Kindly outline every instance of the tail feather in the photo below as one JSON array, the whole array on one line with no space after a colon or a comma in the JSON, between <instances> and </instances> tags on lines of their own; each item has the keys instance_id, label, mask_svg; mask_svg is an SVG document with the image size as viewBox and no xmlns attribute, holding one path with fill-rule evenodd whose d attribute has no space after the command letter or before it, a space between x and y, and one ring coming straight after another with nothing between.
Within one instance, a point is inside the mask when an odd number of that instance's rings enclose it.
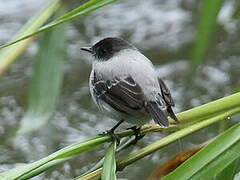
<instances>
[{"instance_id":1,"label":"tail feather","mask_svg":"<svg viewBox=\"0 0 240 180\"><path fill-rule=\"evenodd\" d=\"M146 107L151 116L155 122L156 123L160 125L161 126L168 127L169 125L168 119L167 117L160 108L158 104L155 102L150 101L150 102L147 103Z\"/></svg>"},{"instance_id":2,"label":"tail feather","mask_svg":"<svg viewBox=\"0 0 240 180\"><path fill-rule=\"evenodd\" d=\"M178 123L179 121L172 109L170 105L167 109L167 111L170 117L174 120L176 120L174 121Z\"/></svg>"}]
</instances>

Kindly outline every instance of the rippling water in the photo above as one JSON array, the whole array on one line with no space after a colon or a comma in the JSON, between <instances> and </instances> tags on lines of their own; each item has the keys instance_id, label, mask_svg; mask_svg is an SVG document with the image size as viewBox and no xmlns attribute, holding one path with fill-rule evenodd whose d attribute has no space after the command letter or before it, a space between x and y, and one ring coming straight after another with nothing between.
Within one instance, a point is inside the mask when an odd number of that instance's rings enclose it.
<instances>
[{"instance_id":1,"label":"rippling water","mask_svg":"<svg viewBox=\"0 0 240 180\"><path fill-rule=\"evenodd\" d=\"M32 74L32 62L38 48L37 44L33 43L19 60L11 66L10 70L1 77L0 90L0 171L9 169L21 164L34 161L46 156L59 149L77 141L83 140L105 130L110 128L115 122L101 114L91 100L88 89L88 76L91 68L89 58L86 54L79 51L79 47L91 44L106 36L121 36L136 45L155 65L160 76L164 79L171 90L176 103L175 111L179 112L231 94L239 87L240 81L240 42L240 28L239 21L230 19L234 1L229 0L225 5L219 19L220 26L208 59L197 72L190 83L185 81L190 60L191 50L196 29L199 5L195 1L183 0L171 0L167 1L151 0L139 0L131 1L123 0L95 12L87 16L80 18L68 26L68 42L67 55L65 59L65 74L62 92L57 105L57 110L49 123L38 131L16 139L12 138L24 113L29 82ZM218 134L218 125L213 125L166 147L128 167L117 176L123 179L145 179L153 169L182 150L190 148ZM12 0L8 1L0 1L0 40L1 44L7 42L14 34L46 1L42 0L37 1L31 0ZM104 153L104 147L100 147L92 153L86 153L75 158L56 168L34 178L35 179L68 179L78 176L94 164ZM126 154L145 146L166 135L157 133L145 136L135 147L130 148ZM76 7L76 2L68 2L67 6ZM232 118L231 124L237 119Z\"/></svg>"}]
</instances>

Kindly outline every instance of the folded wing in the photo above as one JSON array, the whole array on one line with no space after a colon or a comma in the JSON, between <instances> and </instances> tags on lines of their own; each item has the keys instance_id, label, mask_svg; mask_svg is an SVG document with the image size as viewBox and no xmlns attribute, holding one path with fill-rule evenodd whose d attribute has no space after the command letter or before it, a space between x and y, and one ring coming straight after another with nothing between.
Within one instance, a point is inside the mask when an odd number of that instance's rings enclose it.
<instances>
[{"instance_id":1,"label":"folded wing","mask_svg":"<svg viewBox=\"0 0 240 180\"><path fill-rule=\"evenodd\" d=\"M97 104L101 100L108 104L113 108L118 111L131 115L135 117L140 117L145 113L144 108L144 95L142 90L140 86L130 77L121 80L119 79L115 79L110 81L108 80L106 81L98 79L94 73L93 83L92 81L92 83L94 88L93 90L94 94L97 98Z\"/></svg>"},{"instance_id":2,"label":"folded wing","mask_svg":"<svg viewBox=\"0 0 240 180\"><path fill-rule=\"evenodd\" d=\"M109 105L116 110L120 112L128 114L137 118L141 117L148 112L156 123L162 126L168 126L169 124L168 120L166 116L161 109L158 102L151 101L147 101L141 88L134 80L131 76L124 79L120 79L116 78L113 80L109 80L105 81L97 78L95 72L92 80L93 90L94 96L96 96L96 101L101 108L101 101L103 101ZM162 94L165 89L164 100L167 100L171 111L171 105L173 102L170 95L169 97L166 87L162 89Z\"/></svg>"}]
</instances>

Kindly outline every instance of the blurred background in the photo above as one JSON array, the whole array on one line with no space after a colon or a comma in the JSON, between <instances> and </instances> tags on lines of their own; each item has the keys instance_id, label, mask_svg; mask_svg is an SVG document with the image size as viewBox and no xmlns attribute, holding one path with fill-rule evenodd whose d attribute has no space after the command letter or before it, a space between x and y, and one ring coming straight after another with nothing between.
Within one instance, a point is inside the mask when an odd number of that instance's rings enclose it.
<instances>
[{"instance_id":1,"label":"blurred background","mask_svg":"<svg viewBox=\"0 0 240 180\"><path fill-rule=\"evenodd\" d=\"M109 5L67 24L66 29L66 42L63 55L63 64L50 66L53 70L60 67L62 73L57 75L62 78L55 80L50 77L44 77L49 85L59 80L58 89L59 95L51 108L54 113L50 113L45 123L36 126L40 119L33 121L25 120L30 118L24 118L29 110L29 105L33 96L31 91L35 69L39 64L35 63L36 59L41 59L41 55L37 55L43 44L38 41L42 35L36 37L24 54L20 56L0 78L0 171L4 171L19 165L35 161L52 153L59 149L78 141L84 140L112 127L116 122L101 114L91 100L88 88L88 80L91 68L91 59L88 54L80 51L80 47L91 45L104 37L113 36L121 37L132 43L146 56L153 62L159 74L169 87L176 104L174 112L180 112L234 93L240 90L240 3L235 0L225 1L221 6L216 25L210 34L209 42L205 44L207 50L201 55L196 49L197 44L205 40L197 35L199 29L204 31L204 26L199 25L202 17L208 15L203 12L204 6L199 1L189 0L136 0L132 1L122 0ZM126 168L118 174L119 179L137 179L142 180L146 179L153 169L178 153L195 146L219 134L222 130L235 122L237 118L232 118L229 124L216 124L197 132L166 147ZM0 1L0 44L7 43L22 26L42 7L46 5L46 0L11 0L7 1ZM106 147L102 146L96 150L79 156L34 178L38 180L45 179L70 179L81 174L91 167L104 155ZM165 136L164 133L147 134L137 145L130 148L121 154L128 154ZM73 9L81 4L77 1L64 1L67 9ZM20 127L25 126L21 121L27 122L29 128L23 128L23 135L16 135ZM48 97L48 85L40 98ZM126 123L122 128L127 128Z\"/></svg>"}]
</instances>

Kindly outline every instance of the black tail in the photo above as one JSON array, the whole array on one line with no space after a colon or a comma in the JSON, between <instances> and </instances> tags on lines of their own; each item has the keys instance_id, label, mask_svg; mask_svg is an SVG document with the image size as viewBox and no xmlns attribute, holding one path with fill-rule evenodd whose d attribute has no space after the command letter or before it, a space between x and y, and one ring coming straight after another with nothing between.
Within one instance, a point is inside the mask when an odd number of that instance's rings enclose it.
<instances>
[{"instance_id":1,"label":"black tail","mask_svg":"<svg viewBox=\"0 0 240 180\"><path fill-rule=\"evenodd\" d=\"M168 119L167 117L160 108L158 104L156 102L150 101L149 101L146 106L147 109L154 121L161 126L168 127L169 125Z\"/></svg>"},{"instance_id":2,"label":"black tail","mask_svg":"<svg viewBox=\"0 0 240 180\"><path fill-rule=\"evenodd\" d=\"M167 109L167 111L170 117L174 120L176 120L174 121L178 123L179 121L173 111L170 105Z\"/></svg>"},{"instance_id":3,"label":"black tail","mask_svg":"<svg viewBox=\"0 0 240 180\"><path fill-rule=\"evenodd\" d=\"M168 114L171 118L177 122L179 122L177 118L172 109L172 108L175 104L171 96L170 90L168 88L164 82L161 78L158 78L159 83L162 95L163 98L167 106L167 110Z\"/></svg>"}]
</instances>

